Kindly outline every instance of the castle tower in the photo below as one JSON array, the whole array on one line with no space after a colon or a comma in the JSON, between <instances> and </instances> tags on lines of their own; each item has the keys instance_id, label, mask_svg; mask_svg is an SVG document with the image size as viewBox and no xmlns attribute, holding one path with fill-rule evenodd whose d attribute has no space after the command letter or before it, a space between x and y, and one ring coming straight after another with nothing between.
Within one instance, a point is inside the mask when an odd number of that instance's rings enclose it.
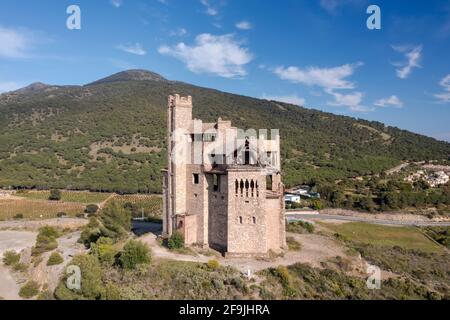
<instances>
[{"instance_id":1,"label":"castle tower","mask_svg":"<svg viewBox=\"0 0 450 320\"><path fill-rule=\"evenodd\" d=\"M170 236L176 227L175 215L186 213L186 167L187 159L174 159L174 149L176 146L176 140L182 138L183 135L187 135L192 124L192 96L181 97L177 94L168 98L167 125L168 166L168 170L164 175L163 193L164 199L163 234Z\"/></svg>"}]
</instances>

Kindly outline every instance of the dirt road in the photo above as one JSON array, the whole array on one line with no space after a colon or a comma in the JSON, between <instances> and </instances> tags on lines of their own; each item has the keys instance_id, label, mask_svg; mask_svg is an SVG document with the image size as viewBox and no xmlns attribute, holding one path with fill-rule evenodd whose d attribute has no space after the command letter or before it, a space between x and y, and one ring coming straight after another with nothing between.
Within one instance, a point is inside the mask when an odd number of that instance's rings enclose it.
<instances>
[{"instance_id":1,"label":"dirt road","mask_svg":"<svg viewBox=\"0 0 450 320\"><path fill-rule=\"evenodd\" d=\"M34 232L16 231L0 231L0 259L4 258L3 257L4 252L11 250L18 252L20 252L24 249L31 246L35 243L36 235L38 235ZM18 295L19 289L20 289L18 285L8 269L4 266L2 261L0 260L0 297L7 300L16 300L21 298Z\"/></svg>"}]
</instances>

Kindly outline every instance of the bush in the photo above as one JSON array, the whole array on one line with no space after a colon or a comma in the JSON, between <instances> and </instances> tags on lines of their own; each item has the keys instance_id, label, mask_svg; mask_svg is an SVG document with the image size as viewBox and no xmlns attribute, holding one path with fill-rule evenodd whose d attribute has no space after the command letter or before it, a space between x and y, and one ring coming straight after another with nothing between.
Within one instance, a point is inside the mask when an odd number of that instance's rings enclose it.
<instances>
[{"instance_id":1,"label":"bush","mask_svg":"<svg viewBox=\"0 0 450 320\"><path fill-rule=\"evenodd\" d=\"M6 251L3 256L3 263L7 266L11 266L16 264L19 263L20 259L20 254L19 254L14 251Z\"/></svg>"},{"instance_id":2,"label":"bush","mask_svg":"<svg viewBox=\"0 0 450 320\"><path fill-rule=\"evenodd\" d=\"M91 244L91 254L92 254L98 258L100 262L110 265L112 265L114 262L117 252L113 245L113 240L109 238L104 237L100 237L96 242Z\"/></svg>"},{"instance_id":3,"label":"bush","mask_svg":"<svg viewBox=\"0 0 450 320\"><path fill-rule=\"evenodd\" d=\"M86 213L91 216L96 214L98 212L99 208L97 205L93 204L90 204L86 206L85 213Z\"/></svg>"},{"instance_id":4,"label":"bush","mask_svg":"<svg viewBox=\"0 0 450 320\"><path fill-rule=\"evenodd\" d=\"M139 265L145 264L149 263L151 259L150 254L150 249L143 243L139 241L131 240L125 244L122 252L121 252L119 260L122 268L131 270L136 268Z\"/></svg>"},{"instance_id":5,"label":"bush","mask_svg":"<svg viewBox=\"0 0 450 320\"><path fill-rule=\"evenodd\" d=\"M52 266L62 264L64 262L64 258L57 252L53 252L50 256L47 262L47 266Z\"/></svg>"},{"instance_id":6,"label":"bush","mask_svg":"<svg viewBox=\"0 0 450 320\"><path fill-rule=\"evenodd\" d=\"M104 291L102 280L102 269L98 260L95 256L82 254L74 257L68 267L73 266L79 266L81 273L81 290L71 290L66 287L67 279L72 275L66 273L55 291L55 298L62 300L77 300L82 299L95 300L100 299Z\"/></svg>"},{"instance_id":7,"label":"bush","mask_svg":"<svg viewBox=\"0 0 450 320\"><path fill-rule=\"evenodd\" d=\"M220 268L220 263L216 260L209 260L207 264L208 268L210 268L212 270L216 270Z\"/></svg>"},{"instance_id":8,"label":"bush","mask_svg":"<svg viewBox=\"0 0 450 320\"><path fill-rule=\"evenodd\" d=\"M67 217L68 215L67 214L63 212L59 212L58 214L57 212L57 217L60 218Z\"/></svg>"},{"instance_id":9,"label":"bush","mask_svg":"<svg viewBox=\"0 0 450 320\"><path fill-rule=\"evenodd\" d=\"M297 251L301 250L301 243L300 243L294 239L296 238L291 237L287 237L286 239L289 250L293 251Z\"/></svg>"},{"instance_id":10,"label":"bush","mask_svg":"<svg viewBox=\"0 0 450 320\"><path fill-rule=\"evenodd\" d=\"M46 237L53 238L55 239L60 237L61 235L60 231L54 227L50 226L45 226L39 229L39 235L42 235Z\"/></svg>"},{"instance_id":11,"label":"bush","mask_svg":"<svg viewBox=\"0 0 450 320\"><path fill-rule=\"evenodd\" d=\"M39 229L39 232L37 237L35 246L32 249L32 255L37 256L45 252L51 251L57 248L58 244L56 240L60 235L60 232L56 228L48 226L46 226Z\"/></svg>"},{"instance_id":12,"label":"bush","mask_svg":"<svg viewBox=\"0 0 450 320\"><path fill-rule=\"evenodd\" d=\"M286 228L288 232L303 234L306 233L314 233L315 229L314 225L308 222L302 221L295 221L287 224L287 228Z\"/></svg>"},{"instance_id":13,"label":"bush","mask_svg":"<svg viewBox=\"0 0 450 320\"><path fill-rule=\"evenodd\" d=\"M22 286L19 292L19 296L25 299L29 299L36 296L39 292L40 286L36 281L29 281L23 286Z\"/></svg>"},{"instance_id":14,"label":"bush","mask_svg":"<svg viewBox=\"0 0 450 320\"><path fill-rule=\"evenodd\" d=\"M169 249L173 250L174 249L180 249L184 247L184 238L182 234L178 232L176 232L172 234L168 241L168 245Z\"/></svg>"},{"instance_id":15,"label":"bush","mask_svg":"<svg viewBox=\"0 0 450 320\"><path fill-rule=\"evenodd\" d=\"M22 214L17 214L12 218L15 220L20 220L24 219L24 215Z\"/></svg>"},{"instance_id":16,"label":"bush","mask_svg":"<svg viewBox=\"0 0 450 320\"><path fill-rule=\"evenodd\" d=\"M324 204L322 200L318 199L314 199L312 202L312 208L315 210L322 210L324 208Z\"/></svg>"},{"instance_id":17,"label":"bush","mask_svg":"<svg viewBox=\"0 0 450 320\"><path fill-rule=\"evenodd\" d=\"M28 267L29 266L24 263L17 263L13 265L13 270L16 272L23 272L27 271Z\"/></svg>"},{"instance_id":18,"label":"bush","mask_svg":"<svg viewBox=\"0 0 450 320\"><path fill-rule=\"evenodd\" d=\"M52 201L60 201L62 196L61 193L61 191L56 189L52 189L51 191L50 189L50 193L49 200Z\"/></svg>"}]
</instances>

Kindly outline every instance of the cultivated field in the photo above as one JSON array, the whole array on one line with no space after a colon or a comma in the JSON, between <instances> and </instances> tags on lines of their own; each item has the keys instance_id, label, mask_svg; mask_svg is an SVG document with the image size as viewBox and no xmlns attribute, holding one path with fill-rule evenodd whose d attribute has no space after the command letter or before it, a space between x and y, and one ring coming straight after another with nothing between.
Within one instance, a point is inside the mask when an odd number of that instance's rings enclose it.
<instances>
[{"instance_id":1,"label":"cultivated field","mask_svg":"<svg viewBox=\"0 0 450 320\"><path fill-rule=\"evenodd\" d=\"M75 216L80 213L83 213L85 209L85 205L78 203L55 202L47 201L22 199L24 200L8 199L10 200L0 200L0 220L8 220L16 218L19 215L26 219L48 219L57 217L57 213L63 212L70 216Z\"/></svg>"},{"instance_id":2,"label":"cultivated field","mask_svg":"<svg viewBox=\"0 0 450 320\"><path fill-rule=\"evenodd\" d=\"M144 215L147 216L158 217L162 216L162 197L155 195L117 195L113 197L108 201L117 201L122 205L129 204L133 205L133 212L140 215L144 209Z\"/></svg>"},{"instance_id":3,"label":"cultivated field","mask_svg":"<svg viewBox=\"0 0 450 320\"><path fill-rule=\"evenodd\" d=\"M116 201L123 205L128 205L132 211L134 216L141 216L143 210L145 217L160 217L162 214L162 197L155 195L119 195L108 193L101 193L82 191L61 191L61 201L49 201L50 191L26 191L19 192L13 196L0 198L0 220L8 220L17 218L34 219L48 219L57 217L57 213L64 213L70 216L75 216L84 212L87 204L94 204L103 206L111 201Z\"/></svg>"},{"instance_id":4,"label":"cultivated field","mask_svg":"<svg viewBox=\"0 0 450 320\"><path fill-rule=\"evenodd\" d=\"M109 193L102 193L79 191L61 191L61 201L66 202L72 202L86 204L95 204L100 203L106 200L106 199L112 195ZM17 194L17 196L22 197L33 200L48 200L50 195L50 191L26 191Z\"/></svg>"}]
</instances>

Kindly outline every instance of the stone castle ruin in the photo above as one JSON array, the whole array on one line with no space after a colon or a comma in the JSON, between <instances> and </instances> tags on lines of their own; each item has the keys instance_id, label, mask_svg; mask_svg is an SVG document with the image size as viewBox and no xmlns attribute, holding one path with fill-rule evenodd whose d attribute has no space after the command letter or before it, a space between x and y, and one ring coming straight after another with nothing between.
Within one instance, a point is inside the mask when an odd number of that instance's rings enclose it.
<instances>
[{"instance_id":1,"label":"stone castle ruin","mask_svg":"<svg viewBox=\"0 0 450 320\"><path fill-rule=\"evenodd\" d=\"M168 169L164 171L164 193L163 236L170 237L175 231L183 234L186 245L196 245L206 248L212 248L221 252L226 256L252 256L267 255L270 251L278 252L286 247L284 203L283 197L284 187L281 181L280 162L280 138L277 130L272 131L269 140L267 130L260 130L259 135L253 130L242 131L232 126L230 121L225 121L219 118L216 123L204 123L200 120L192 119L192 97L169 96L168 105Z\"/></svg>"}]
</instances>

